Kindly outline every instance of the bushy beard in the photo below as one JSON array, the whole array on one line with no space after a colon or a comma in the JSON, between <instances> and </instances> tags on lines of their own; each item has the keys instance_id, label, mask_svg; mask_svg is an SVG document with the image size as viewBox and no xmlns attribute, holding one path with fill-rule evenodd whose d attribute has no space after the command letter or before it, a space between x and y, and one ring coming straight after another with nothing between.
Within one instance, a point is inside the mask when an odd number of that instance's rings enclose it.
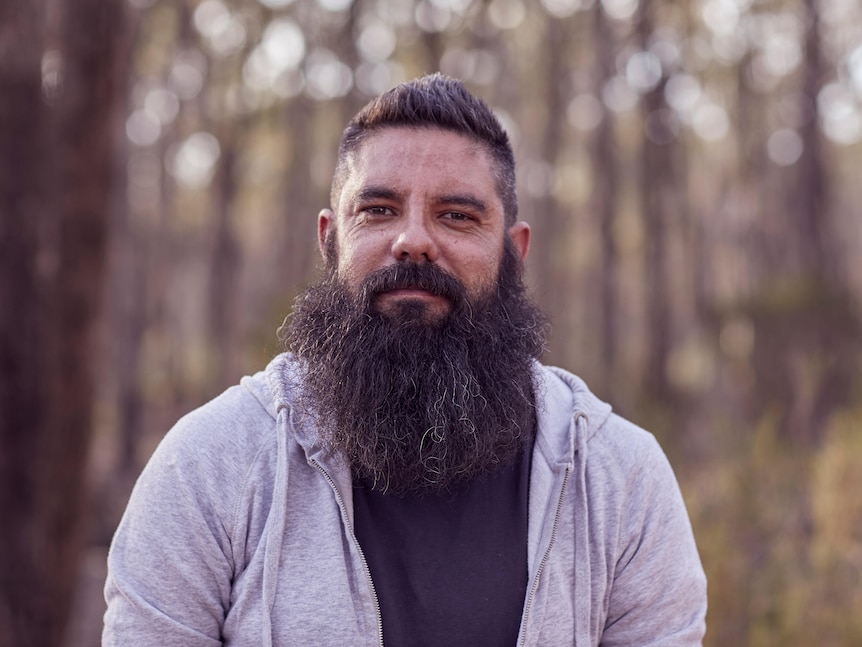
<instances>
[{"instance_id":1,"label":"bushy beard","mask_svg":"<svg viewBox=\"0 0 862 647\"><path fill-rule=\"evenodd\" d=\"M460 281L431 263L400 262L369 275L354 295L336 275L331 249L326 279L297 298L293 313L280 331L282 341L300 362L300 407L318 426L321 441L348 462L355 480L382 492L450 491L467 482L514 462L534 431L535 409L532 381L533 362L544 350L546 319L527 297L521 278L522 264L507 238L497 283L490 293L472 301ZM374 309L374 297L387 290L416 287L447 298L452 308L445 317L430 320L421 301L406 300L386 316Z\"/></svg>"}]
</instances>

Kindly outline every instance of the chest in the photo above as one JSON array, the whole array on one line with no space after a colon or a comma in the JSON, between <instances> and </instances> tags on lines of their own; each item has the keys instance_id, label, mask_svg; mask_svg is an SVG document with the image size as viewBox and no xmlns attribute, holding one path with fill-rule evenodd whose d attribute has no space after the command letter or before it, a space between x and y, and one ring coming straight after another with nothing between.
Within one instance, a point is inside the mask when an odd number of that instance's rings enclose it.
<instances>
[{"instance_id":1,"label":"chest","mask_svg":"<svg viewBox=\"0 0 862 647\"><path fill-rule=\"evenodd\" d=\"M400 496L384 494L360 487L354 488L353 497L356 534L370 569L380 607L387 647L434 645L511 645L516 643L528 580L527 549L527 519L529 468L520 461L452 493Z\"/></svg>"}]
</instances>

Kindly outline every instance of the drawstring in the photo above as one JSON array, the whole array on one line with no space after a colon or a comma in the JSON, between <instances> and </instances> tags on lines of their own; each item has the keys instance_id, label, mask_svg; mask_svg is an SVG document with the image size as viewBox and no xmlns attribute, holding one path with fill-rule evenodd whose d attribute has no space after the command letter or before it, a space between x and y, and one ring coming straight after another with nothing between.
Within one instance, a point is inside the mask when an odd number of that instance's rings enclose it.
<instances>
[{"instance_id":1,"label":"drawstring","mask_svg":"<svg viewBox=\"0 0 862 647\"><path fill-rule=\"evenodd\" d=\"M575 543L575 628L576 644L582 644L577 638L583 636L583 644L589 644L591 639L591 563L589 547L589 513L587 501L586 474L586 450L588 417L584 412L577 412L574 417L576 474L575 475L575 518L576 522Z\"/></svg>"},{"instance_id":2,"label":"drawstring","mask_svg":"<svg viewBox=\"0 0 862 647\"><path fill-rule=\"evenodd\" d=\"M263 605L262 632L262 646L271 647L273 643L272 628L272 610L274 605L286 518L286 503L288 471L287 441L288 437L289 411L287 405L282 404L278 407L276 428L277 444L277 456L275 482L272 501L267 523L262 588Z\"/></svg>"}]
</instances>

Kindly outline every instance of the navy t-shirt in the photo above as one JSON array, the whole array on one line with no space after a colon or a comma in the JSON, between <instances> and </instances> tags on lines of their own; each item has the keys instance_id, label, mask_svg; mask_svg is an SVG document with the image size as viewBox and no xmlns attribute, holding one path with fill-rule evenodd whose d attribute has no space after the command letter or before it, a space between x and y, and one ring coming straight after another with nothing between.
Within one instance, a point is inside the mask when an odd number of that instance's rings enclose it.
<instances>
[{"instance_id":1,"label":"navy t-shirt","mask_svg":"<svg viewBox=\"0 0 862 647\"><path fill-rule=\"evenodd\" d=\"M510 646L516 644L527 587L527 513L530 461L532 448L530 443L515 464L475 481L453 493L398 496L376 492L357 484L354 489L355 530L369 566L381 608L384 641L387 647L456 646Z\"/></svg>"}]
</instances>

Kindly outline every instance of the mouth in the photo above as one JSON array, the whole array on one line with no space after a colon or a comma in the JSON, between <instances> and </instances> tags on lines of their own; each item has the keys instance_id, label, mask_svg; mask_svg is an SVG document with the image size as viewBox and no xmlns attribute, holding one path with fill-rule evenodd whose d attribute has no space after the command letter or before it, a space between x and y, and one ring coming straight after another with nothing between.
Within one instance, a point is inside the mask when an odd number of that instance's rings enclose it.
<instances>
[{"instance_id":1,"label":"mouth","mask_svg":"<svg viewBox=\"0 0 862 647\"><path fill-rule=\"evenodd\" d=\"M422 312L432 315L436 318L452 311L462 298L463 287L457 279L429 263L423 265L407 262L402 265L387 266L374 272L365 279L362 286L365 302L382 314L395 315L399 313Z\"/></svg>"},{"instance_id":2,"label":"mouth","mask_svg":"<svg viewBox=\"0 0 862 647\"><path fill-rule=\"evenodd\" d=\"M423 288L410 286L379 292L374 299L374 307L383 314L393 316L398 316L411 318L436 320L443 316L451 310L452 304L448 298Z\"/></svg>"},{"instance_id":3,"label":"mouth","mask_svg":"<svg viewBox=\"0 0 862 647\"><path fill-rule=\"evenodd\" d=\"M414 301L449 303L449 298L429 290L416 286L409 287L403 287L382 291L377 294L375 299L378 303L383 302Z\"/></svg>"},{"instance_id":4,"label":"mouth","mask_svg":"<svg viewBox=\"0 0 862 647\"><path fill-rule=\"evenodd\" d=\"M380 296L390 296L398 298L409 298L411 297L418 298L439 297L435 293L420 287L411 286L389 290L381 293Z\"/></svg>"}]
</instances>

